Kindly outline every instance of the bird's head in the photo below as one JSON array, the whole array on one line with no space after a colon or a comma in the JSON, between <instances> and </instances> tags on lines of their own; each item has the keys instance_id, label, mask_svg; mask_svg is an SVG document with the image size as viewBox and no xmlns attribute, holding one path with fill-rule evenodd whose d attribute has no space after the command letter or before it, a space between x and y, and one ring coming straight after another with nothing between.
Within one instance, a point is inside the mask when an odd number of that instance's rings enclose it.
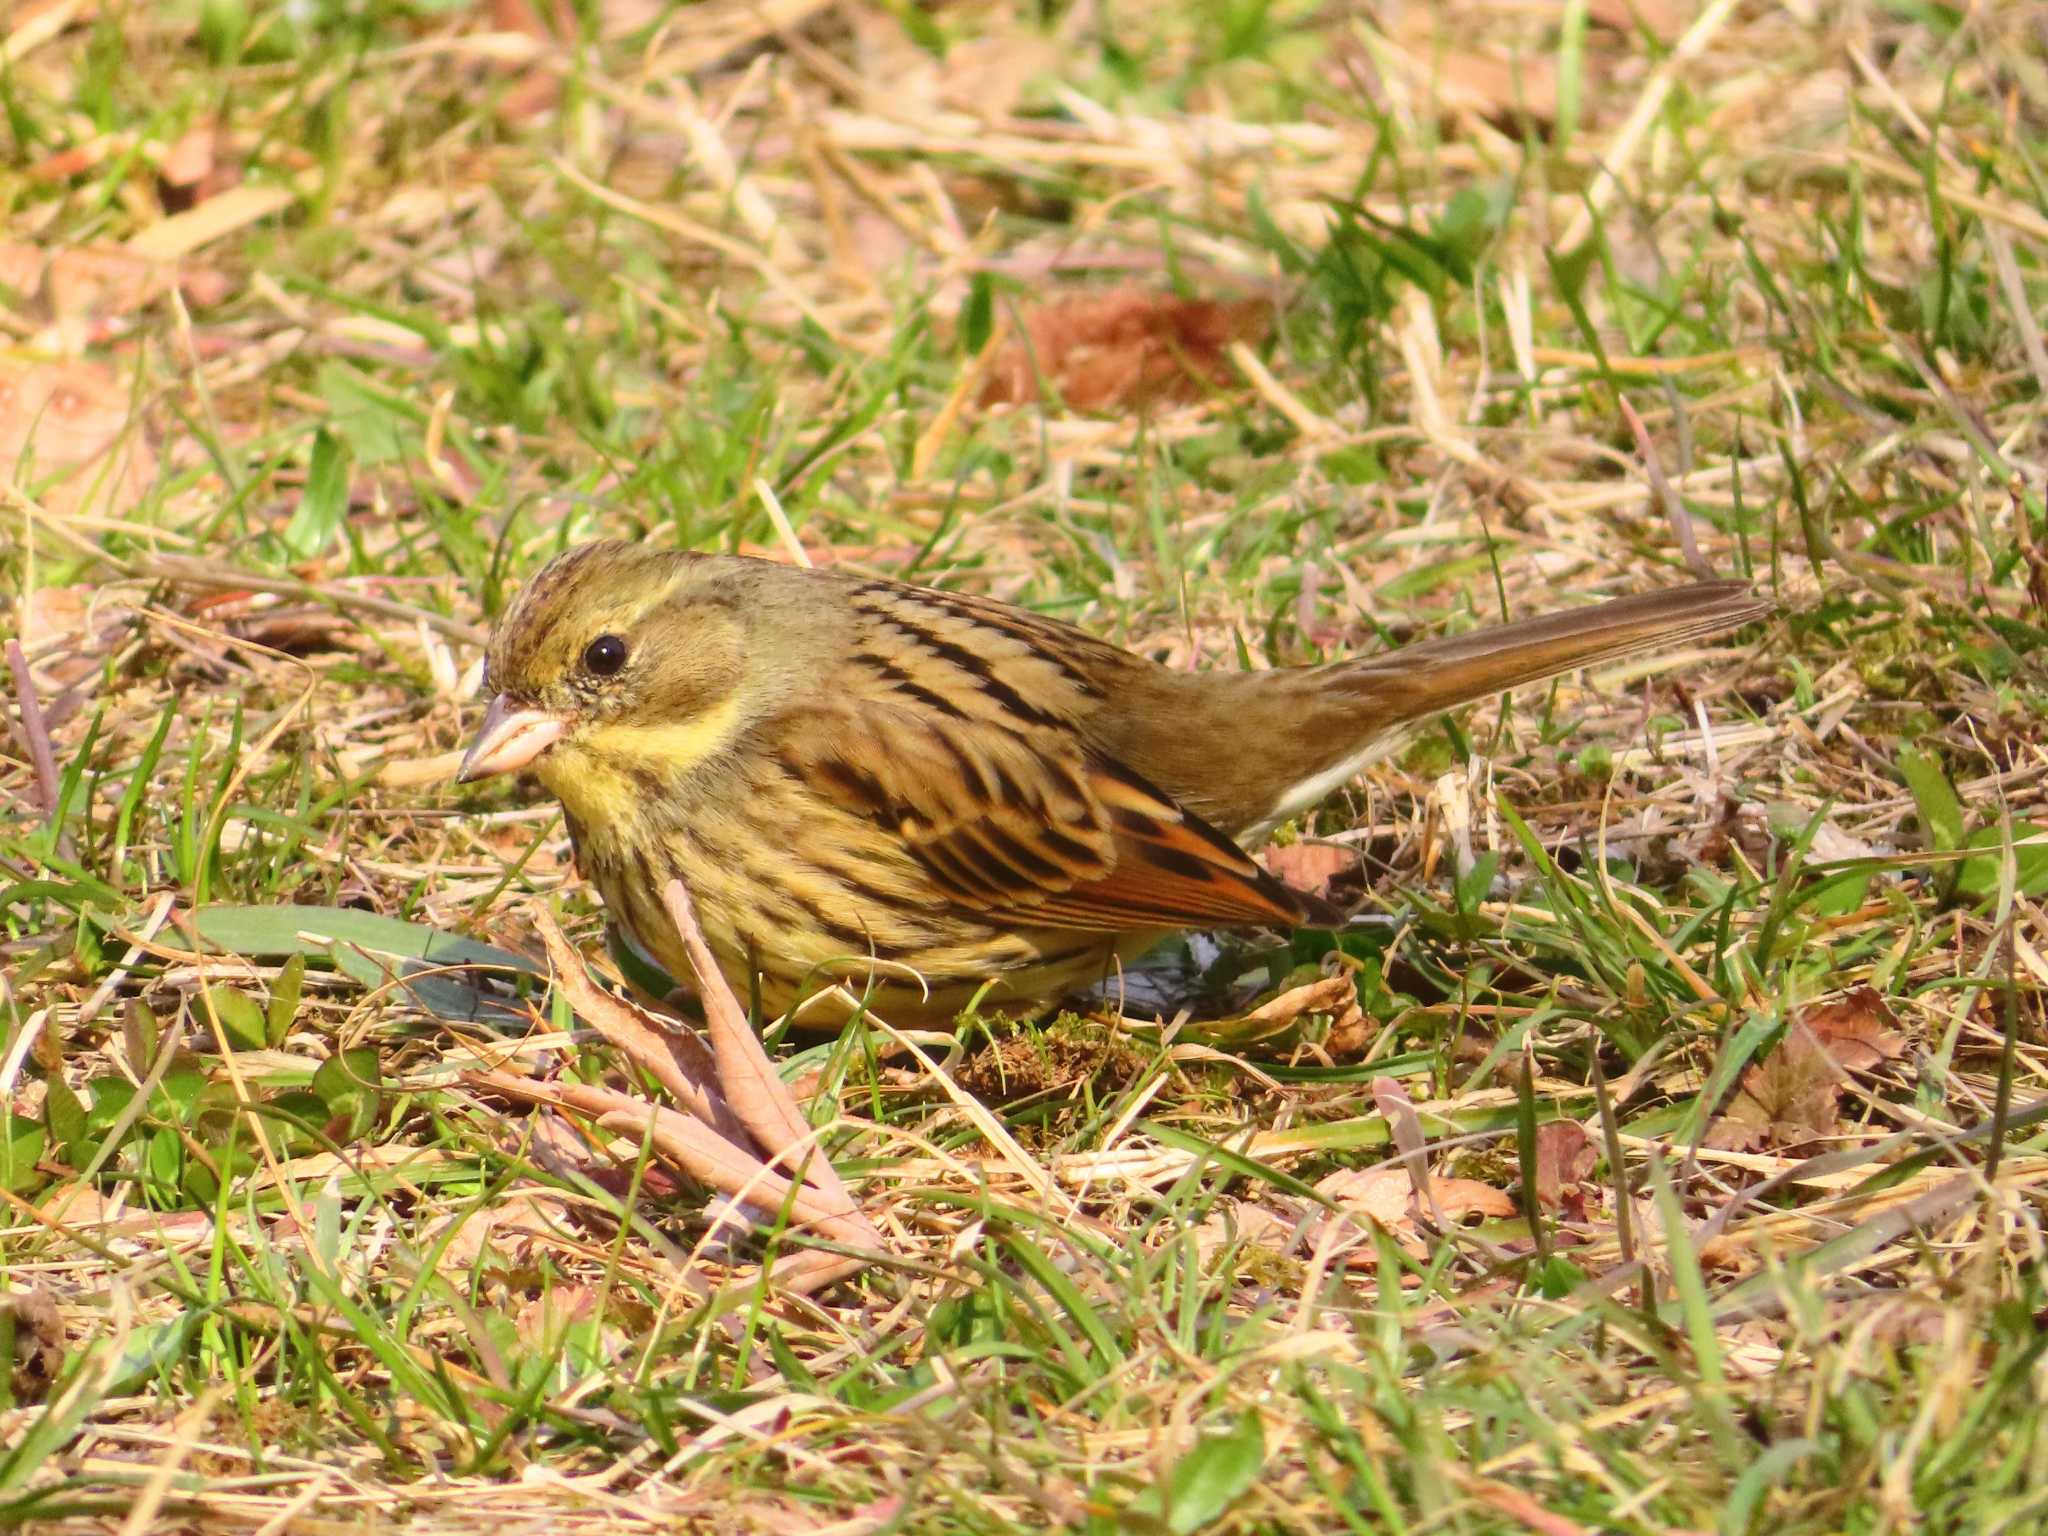
<instances>
[{"instance_id":1,"label":"bird's head","mask_svg":"<svg viewBox=\"0 0 2048 1536\"><path fill-rule=\"evenodd\" d=\"M732 561L601 540L576 547L550 561L522 590L494 629L486 657L486 687L495 695L457 774L465 782L530 767L566 802L591 775L606 778L648 765L667 773L686 767L728 739L745 676L744 611L727 579Z\"/></svg>"}]
</instances>

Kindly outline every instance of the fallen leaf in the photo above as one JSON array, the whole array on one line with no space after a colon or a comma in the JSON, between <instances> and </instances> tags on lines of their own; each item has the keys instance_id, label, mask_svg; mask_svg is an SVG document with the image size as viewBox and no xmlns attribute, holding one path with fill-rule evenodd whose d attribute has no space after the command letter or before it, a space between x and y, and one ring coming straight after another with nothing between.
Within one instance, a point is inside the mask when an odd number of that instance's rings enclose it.
<instances>
[{"instance_id":1,"label":"fallen leaf","mask_svg":"<svg viewBox=\"0 0 2048 1536\"><path fill-rule=\"evenodd\" d=\"M1385 57L1407 77L1410 89L1425 97L1430 106L1443 115L1469 114L1482 118L1505 133L1517 133L1528 127L1544 133L1556 121L1558 93L1555 59L1544 53L1479 52L1466 45L1474 40L1469 30L1451 24L1437 7L1416 7L1405 11L1389 37Z\"/></svg>"},{"instance_id":2,"label":"fallen leaf","mask_svg":"<svg viewBox=\"0 0 2048 1536\"><path fill-rule=\"evenodd\" d=\"M1868 1071L1902 1054L1907 1039L1896 1027L1898 1021L1880 995L1868 986L1858 986L1836 1002L1812 1005L1804 1012L1796 1028L1809 1033L1818 1047L1843 1071Z\"/></svg>"},{"instance_id":3,"label":"fallen leaf","mask_svg":"<svg viewBox=\"0 0 2048 1536\"><path fill-rule=\"evenodd\" d=\"M560 1202L538 1190L516 1191L490 1207L463 1212L435 1224L426 1234L426 1246L430 1251L446 1235L436 1264L441 1273L454 1280L466 1276L481 1262L486 1270L504 1275L522 1275L532 1270L539 1251L561 1239Z\"/></svg>"},{"instance_id":4,"label":"fallen leaf","mask_svg":"<svg viewBox=\"0 0 2048 1536\"><path fill-rule=\"evenodd\" d=\"M1450 1221L1461 1221L1468 1217L1501 1218L1515 1215L1518 1208L1515 1199L1505 1191L1483 1181L1461 1178L1432 1177L1430 1184L1438 1209Z\"/></svg>"},{"instance_id":5,"label":"fallen leaf","mask_svg":"<svg viewBox=\"0 0 2048 1536\"><path fill-rule=\"evenodd\" d=\"M68 515L90 505L96 510L118 515L142 497L156 473L156 457L145 432L133 429L129 386L104 365L84 360L0 360L0 484L24 484L50 509Z\"/></svg>"},{"instance_id":6,"label":"fallen leaf","mask_svg":"<svg viewBox=\"0 0 2048 1536\"><path fill-rule=\"evenodd\" d=\"M996 33L954 45L947 50L938 82L938 99L942 105L992 123L1011 116L1028 86L1038 77L1059 72L1065 60L1059 45L1044 33L1032 28L1007 28Z\"/></svg>"},{"instance_id":7,"label":"fallen leaf","mask_svg":"<svg viewBox=\"0 0 2048 1536\"><path fill-rule=\"evenodd\" d=\"M216 132L209 124L191 128L166 150L158 165L158 173L163 182L172 187L184 189L195 188L214 172Z\"/></svg>"},{"instance_id":8,"label":"fallen leaf","mask_svg":"<svg viewBox=\"0 0 2048 1536\"><path fill-rule=\"evenodd\" d=\"M1215 1254L1230 1246L1277 1248L1284 1245L1294 1225L1292 1221L1263 1206L1250 1201L1233 1201L1224 1209L1215 1210L1193 1231L1197 1252L1205 1269Z\"/></svg>"},{"instance_id":9,"label":"fallen leaf","mask_svg":"<svg viewBox=\"0 0 2048 1536\"><path fill-rule=\"evenodd\" d=\"M596 1316L601 1298L598 1288L578 1283L565 1283L548 1287L525 1302L513 1316L515 1334L530 1352L543 1353L560 1348L568 1328Z\"/></svg>"},{"instance_id":10,"label":"fallen leaf","mask_svg":"<svg viewBox=\"0 0 2048 1536\"><path fill-rule=\"evenodd\" d=\"M1538 1203L1553 1208L1563 1205L1567 1191L1575 1188L1592 1172L1599 1159L1598 1150L1582 1126L1574 1121L1556 1119L1538 1127L1535 1140L1535 1185Z\"/></svg>"},{"instance_id":11,"label":"fallen leaf","mask_svg":"<svg viewBox=\"0 0 2048 1536\"><path fill-rule=\"evenodd\" d=\"M1316 1192L1349 1215L1369 1217L1391 1232L1412 1232L1414 1228L1412 1209L1413 1187L1407 1173L1398 1166L1379 1166L1370 1168L1340 1170L1324 1177L1315 1186Z\"/></svg>"},{"instance_id":12,"label":"fallen leaf","mask_svg":"<svg viewBox=\"0 0 2048 1536\"><path fill-rule=\"evenodd\" d=\"M1767 1060L1749 1068L1730 1107L1709 1127L1707 1144L1732 1150L1756 1150L1765 1146L1784 1148L1801 1146L1832 1135L1838 1127L1838 1096L1842 1073L1808 1030L1795 1028L1785 1034Z\"/></svg>"},{"instance_id":13,"label":"fallen leaf","mask_svg":"<svg viewBox=\"0 0 2048 1536\"><path fill-rule=\"evenodd\" d=\"M1683 31L1684 17L1664 0L1589 0L1587 14L1590 21L1623 33L1632 33L1639 28L1648 32L1656 41L1667 46Z\"/></svg>"},{"instance_id":14,"label":"fallen leaf","mask_svg":"<svg viewBox=\"0 0 2048 1536\"><path fill-rule=\"evenodd\" d=\"M1310 1014L1329 1014L1340 1024L1359 1012L1356 985L1348 971L1291 988L1255 1008L1244 1016L1245 1023L1267 1027L1267 1031L1275 1031Z\"/></svg>"},{"instance_id":15,"label":"fallen leaf","mask_svg":"<svg viewBox=\"0 0 2048 1536\"><path fill-rule=\"evenodd\" d=\"M0 243L0 284L16 293L18 313L42 326L36 343L50 350L76 355L88 344L105 341L121 329L114 323L137 313L176 287L193 309L206 309L225 300L232 288L224 274L207 267L140 256L122 247L102 245L50 248L17 241Z\"/></svg>"},{"instance_id":16,"label":"fallen leaf","mask_svg":"<svg viewBox=\"0 0 2048 1536\"><path fill-rule=\"evenodd\" d=\"M1282 846L1268 846L1261 855L1261 861L1272 874L1293 888L1320 896L1327 895L1336 877L1354 872L1360 867L1360 856L1355 849L1337 844L1314 842L1298 842Z\"/></svg>"},{"instance_id":17,"label":"fallen leaf","mask_svg":"<svg viewBox=\"0 0 2048 1536\"><path fill-rule=\"evenodd\" d=\"M137 612L117 589L86 585L38 588L23 594L15 606L16 632L40 686L48 688L42 699L45 725L54 731L81 708L104 673L105 663L137 623Z\"/></svg>"},{"instance_id":18,"label":"fallen leaf","mask_svg":"<svg viewBox=\"0 0 2048 1536\"><path fill-rule=\"evenodd\" d=\"M1025 315L1024 336L1012 341L991 361L979 401L983 405L1034 403L1049 389L1069 409L1107 414L1167 402L1189 402L1232 383L1235 376L1227 351L1235 342L1258 343L1271 331L1274 310L1267 300L1200 301L1137 288L1063 298L1040 306Z\"/></svg>"}]
</instances>

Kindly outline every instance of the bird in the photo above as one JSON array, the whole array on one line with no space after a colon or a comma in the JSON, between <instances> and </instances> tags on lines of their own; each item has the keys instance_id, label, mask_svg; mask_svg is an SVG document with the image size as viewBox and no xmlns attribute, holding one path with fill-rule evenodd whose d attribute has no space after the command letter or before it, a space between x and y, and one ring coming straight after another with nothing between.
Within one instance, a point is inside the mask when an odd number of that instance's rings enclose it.
<instances>
[{"instance_id":1,"label":"bird","mask_svg":"<svg viewBox=\"0 0 2048 1536\"><path fill-rule=\"evenodd\" d=\"M770 1017L826 1029L868 1012L898 1027L945 1028L966 1008L1024 1014L1074 996L1173 934L1191 929L1337 927L1345 914L1270 874L1251 854L1274 826L1315 807L1419 723L1471 701L1587 665L1730 631L1772 610L1741 580L1655 590L1326 664L1248 671L1174 669L1044 614L985 597L833 569L599 539L557 554L511 600L487 641L484 692L494 695L456 775L462 783L527 770L561 803L578 867L633 943L678 978L691 971L661 893L681 878L723 979Z\"/></svg>"}]
</instances>

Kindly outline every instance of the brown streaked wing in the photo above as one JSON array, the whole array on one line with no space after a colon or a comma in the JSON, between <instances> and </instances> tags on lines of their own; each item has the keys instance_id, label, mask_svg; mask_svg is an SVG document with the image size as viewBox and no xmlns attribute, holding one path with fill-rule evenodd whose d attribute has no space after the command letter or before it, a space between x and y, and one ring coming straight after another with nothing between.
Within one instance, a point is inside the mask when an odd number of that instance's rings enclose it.
<instances>
[{"instance_id":1,"label":"brown streaked wing","mask_svg":"<svg viewBox=\"0 0 2048 1536\"><path fill-rule=\"evenodd\" d=\"M1095 932L1336 921L1335 909L1276 880L1232 843L1123 765L1087 753L1070 732L947 715L905 704L844 700L838 707L785 721L783 765L813 792L893 833L944 899L998 921Z\"/></svg>"}]
</instances>

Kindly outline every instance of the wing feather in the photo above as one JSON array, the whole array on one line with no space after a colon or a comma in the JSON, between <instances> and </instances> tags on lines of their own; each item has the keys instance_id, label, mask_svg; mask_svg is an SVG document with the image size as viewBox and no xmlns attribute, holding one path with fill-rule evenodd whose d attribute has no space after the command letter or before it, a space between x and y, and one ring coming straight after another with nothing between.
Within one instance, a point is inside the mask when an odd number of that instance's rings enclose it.
<instances>
[{"instance_id":1,"label":"wing feather","mask_svg":"<svg viewBox=\"0 0 2048 1536\"><path fill-rule=\"evenodd\" d=\"M955 712L944 714L885 701L846 698L824 714L786 724L782 761L812 792L892 833L942 898L996 921L1095 932L1200 926L1329 924L1338 917L1327 905L1278 881L1226 837L1186 811L1126 766L1091 752L1067 729Z\"/></svg>"}]
</instances>

